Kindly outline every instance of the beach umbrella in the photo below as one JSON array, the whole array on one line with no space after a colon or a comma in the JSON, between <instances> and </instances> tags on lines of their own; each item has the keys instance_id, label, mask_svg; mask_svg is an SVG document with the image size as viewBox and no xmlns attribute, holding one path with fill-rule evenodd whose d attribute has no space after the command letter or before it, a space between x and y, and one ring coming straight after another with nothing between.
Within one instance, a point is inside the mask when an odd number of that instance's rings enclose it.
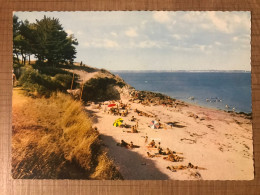
<instances>
[{"instance_id":1,"label":"beach umbrella","mask_svg":"<svg viewBox=\"0 0 260 195\"><path fill-rule=\"evenodd\" d=\"M158 122L156 120L152 120L154 121L151 121L149 126L153 129L159 129L159 125L160 126Z\"/></svg>"},{"instance_id":2,"label":"beach umbrella","mask_svg":"<svg viewBox=\"0 0 260 195\"><path fill-rule=\"evenodd\" d=\"M112 107L116 106L116 104L109 104L108 107Z\"/></svg>"},{"instance_id":3,"label":"beach umbrella","mask_svg":"<svg viewBox=\"0 0 260 195\"><path fill-rule=\"evenodd\" d=\"M121 118L119 118L116 120L115 121L113 124L113 126L118 127L123 123L123 119Z\"/></svg>"}]
</instances>

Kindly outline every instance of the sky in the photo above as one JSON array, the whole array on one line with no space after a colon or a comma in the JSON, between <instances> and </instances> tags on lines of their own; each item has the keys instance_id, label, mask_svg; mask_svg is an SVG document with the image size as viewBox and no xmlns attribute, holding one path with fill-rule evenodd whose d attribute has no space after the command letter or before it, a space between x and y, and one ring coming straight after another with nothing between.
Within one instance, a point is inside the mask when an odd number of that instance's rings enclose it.
<instances>
[{"instance_id":1,"label":"sky","mask_svg":"<svg viewBox=\"0 0 260 195\"><path fill-rule=\"evenodd\" d=\"M98 68L104 68L108 70L188 70L242 70L251 71L251 48L250 44L251 38L251 17L250 12L233 12L209 11L205 12L193 11L179 11L175 12L159 11L116 11L108 12L87 11L83 12L13 12L22 20L26 19L33 23L37 19L42 19L44 15L51 17L58 18L64 29L69 34L73 34L78 41L76 62L80 62Z\"/></svg>"}]
</instances>

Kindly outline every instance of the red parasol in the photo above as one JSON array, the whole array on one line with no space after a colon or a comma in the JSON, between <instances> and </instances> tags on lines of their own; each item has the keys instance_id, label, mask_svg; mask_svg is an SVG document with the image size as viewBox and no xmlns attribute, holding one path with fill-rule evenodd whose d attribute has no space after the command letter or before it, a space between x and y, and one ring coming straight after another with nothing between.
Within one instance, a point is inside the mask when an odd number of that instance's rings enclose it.
<instances>
[{"instance_id":1,"label":"red parasol","mask_svg":"<svg viewBox=\"0 0 260 195\"><path fill-rule=\"evenodd\" d=\"M108 107L112 107L116 106L116 104L109 104Z\"/></svg>"}]
</instances>

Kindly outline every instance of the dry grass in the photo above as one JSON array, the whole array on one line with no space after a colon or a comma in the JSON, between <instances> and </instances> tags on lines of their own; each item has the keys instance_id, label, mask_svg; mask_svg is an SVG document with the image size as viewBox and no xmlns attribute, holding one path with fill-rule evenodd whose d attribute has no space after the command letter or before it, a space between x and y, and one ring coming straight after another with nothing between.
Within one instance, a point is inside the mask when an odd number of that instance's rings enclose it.
<instances>
[{"instance_id":1,"label":"dry grass","mask_svg":"<svg viewBox=\"0 0 260 195\"><path fill-rule=\"evenodd\" d=\"M33 99L22 95L20 90L14 90L13 97L13 126L12 149L12 174L14 178L28 178L55 179L59 178L76 179L123 179L112 162L102 150L98 133L97 131L93 130L91 122L83 111L81 103L73 100L67 95L60 93L53 95L49 98L41 98Z\"/></svg>"}]
</instances>

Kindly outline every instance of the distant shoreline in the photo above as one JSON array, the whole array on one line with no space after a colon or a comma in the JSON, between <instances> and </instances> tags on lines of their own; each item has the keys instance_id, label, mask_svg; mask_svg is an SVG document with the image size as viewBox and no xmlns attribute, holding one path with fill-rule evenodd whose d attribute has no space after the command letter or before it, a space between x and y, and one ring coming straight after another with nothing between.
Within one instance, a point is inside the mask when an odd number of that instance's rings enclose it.
<instances>
[{"instance_id":1,"label":"distant shoreline","mask_svg":"<svg viewBox=\"0 0 260 195\"><path fill-rule=\"evenodd\" d=\"M194 102L195 103L190 102L177 98L172 97L166 94L159 92L150 91L144 90L136 90L135 88L135 91L143 93L153 93L154 95L158 95L163 97L172 99L173 100L177 100L185 105L189 106L190 105L198 107L212 110L217 111L222 111L228 113L242 114L248 116L252 115L252 111L250 112L236 111L226 110L220 109L222 108L211 107L204 105L199 104Z\"/></svg>"},{"instance_id":2,"label":"distant shoreline","mask_svg":"<svg viewBox=\"0 0 260 195\"><path fill-rule=\"evenodd\" d=\"M117 72L124 73L251 73L251 71L243 70L108 70L113 73L119 73Z\"/></svg>"},{"instance_id":3,"label":"distant shoreline","mask_svg":"<svg viewBox=\"0 0 260 195\"><path fill-rule=\"evenodd\" d=\"M166 95L184 102L200 106L207 108L213 108L218 110L222 110L227 112L232 110L237 113L241 112L248 113L253 113L250 104L250 100L247 101L247 104L242 104L246 106L239 106L238 102L234 103L229 98L222 93L215 93L213 84L205 85L202 90L205 88L206 90L205 96L201 95L197 91L192 89L193 85L197 88L197 84L191 84L190 86L188 82L194 83L193 81L197 82L198 79L194 79L192 78L200 78L200 75L206 78L211 78L211 76L214 78L222 78L221 74L225 78L240 78L240 76L250 79L250 72L241 72L237 71L216 72L183 72L179 71L179 72L156 71L152 70L148 71L144 70L140 71L134 71L126 70L122 71L115 71L111 73L118 75L124 79L127 83L136 88L136 90L147 91L164 94ZM176 77L176 82L179 83L180 78L180 85L183 86L187 84L187 90L192 90L186 93L177 87L168 87L164 88L165 85L169 85L174 84L170 78L169 83L162 82L160 78L165 78L168 82L167 78ZM216 80L213 82L222 82L222 85L225 85L225 80ZM215 97L217 98L216 103L210 103ZM156 84L158 80L158 83L163 83L162 88ZM205 79L197 83L205 83ZM190 98L196 99L193 101L187 100ZM223 89L217 88L218 92ZM234 88L237 84L233 82ZM208 90L209 86L212 90ZM187 76L187 79L183 78ZM189 78L194 80L189 80ZM223 98L225 100L222 102Z\"/></svg>"}]
</instances>

